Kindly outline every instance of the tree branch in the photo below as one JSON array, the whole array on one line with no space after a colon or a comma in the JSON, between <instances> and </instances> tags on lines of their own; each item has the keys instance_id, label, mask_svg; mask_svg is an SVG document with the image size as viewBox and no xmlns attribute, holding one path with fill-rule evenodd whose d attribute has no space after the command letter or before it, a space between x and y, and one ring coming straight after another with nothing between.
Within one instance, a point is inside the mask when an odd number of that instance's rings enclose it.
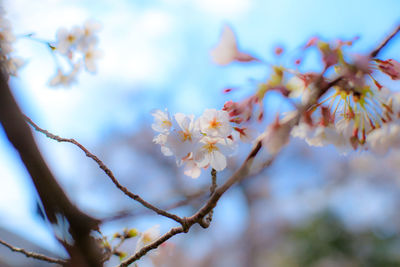
<instances>
[{"instance_id":1,"label":"tree branch","mask_svg":"<svg viewBox=\"0 0 400 267\"><path fill-rule=\"evenodd\" d=\"M210 196L214 193L217 187L217 173L215 169L212 169L211 172L211 181L210 192ZM207 228L210 226L213 216L213 208L208 214L200 223L200 224L203 228Z\"/></svg>"},{"instance_id":2,"label":"tree branch","mask_svg":"<svg viewBox=\"0 0 400 267\"><path fill-rule=\"evenodd\" d=\"M52 263L63 265L67 263L67 261L63 259L58 259L46 256L42 254L26 251L25 249L19 248L12 245L2 240L0 240L0 244L4 245L5 246L11 250L15 252L21 253L25 255L27 257Z\"/></svg>"},{"instance_id":3,"label":"tree branch","mask_svg":"<svg viewBox=\"0 0 400 267\"><path fill-rule=\"evenodd\" d=\"M172 237L176 235L181 233L186 232L183 228L182 226L178 227L175 227L171 229L165 234L153 242L146 246L142 248L136 253L131 257L124 261L118 266L120 267L124 267L128 266L135 261L139 259L146 254L151 250L155 249L163 243Z\"/></svg>"},{"instance_id":4,"label":"tree branch","mask_svg":"<svg viewBox=\"0 0 400 267\"><path fill-rule=\"evenodd\" d=\"M370 57L373 58L375 58L380 52L388 43L392 38L400 32L400 24L394 31L383 40L379 46L370 53Z\"/></svg>"},{"instance_id":5,"label":"tree branch","mask_svg":"<svg viewBox=\"0 0 400 267\"><path fill-rule=\"evenodd\" d=\"M105 173L111 180L116 187L120 190L126 195L132 199L138 202L148 209L152 210L158 214L169 218L181 224L182 224L182 218L174 214L168 212L164 210L158 208L144 200L140 196L135 194L131 192L125 187L120 184L116 178L113 173L100 159L81 144L75 140L61 137L53 134L46 130L41 128L36 124L28 117L24 116L25 119L35 130L44 134L49 138L55 140L59 142L64 142L71 143L80 148L84 152L86 156L90 158L97 163L97 164Z\"/></svg>"},{"instance_id":6,"label":"tree branch","mask_svg":"<svg viewBox=\"0 0 400 267\"><path fill-rule=\"evenodd\" d=\"M155 241L144 247L132 256L121 263L118 267L126 267L146 254L151 250L156 248L163 243L175 235L180 233L187 232L194 224L198 223L201 225L203 219L216 205L219 199L223 194L227 190L236 182L245 178L248 173L254 158L260 150L262 146L261 141L258 141L244 162L241 166L223 185L216 189L209 199L206 204L191 217L183 218L184 223L183 226L173 228L168 232Z\"/></svg>"},{"instance_id":7,"label":"tree branch","mask_svg":"<svg viewBox=\"0 0 400 267\"><path fill-rule=\"evenodd\" d=\"M45 213L48 219L55 228L68 227L65 229L57 229L62 232L71 235L71 242L67 241L65 236L57 236L58 240L63 244L70 256L69 263L81 266L87 266L94 267L101 266L100 259L101 252L99 247L94 238L90 236L91 231L98 228L99 221L89 216L81 211L74 205L70 201L58 183L47 165L40 152L33 137L31 130L25 121L21 112L12 94L7 81L8 76L4 72L3 61L0 61L0 122L4 130L9 141L17 151L33 182L44 208Z\"/></svg>"}]
</instances>

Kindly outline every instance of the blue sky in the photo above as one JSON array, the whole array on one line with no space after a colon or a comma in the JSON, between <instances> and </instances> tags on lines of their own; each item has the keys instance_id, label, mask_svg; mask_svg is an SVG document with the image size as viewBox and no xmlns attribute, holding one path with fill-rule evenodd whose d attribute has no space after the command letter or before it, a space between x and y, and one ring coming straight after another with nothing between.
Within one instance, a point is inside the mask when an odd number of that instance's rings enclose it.
<instances>
[{"instance_id":1,"label":"blue sky","mask_svg":"<svg viewBox=\"0 0 400 267\"><path fill-rule=\"evenodd\" d=\"M306 0L300 1L200 0L120 1L4 0L4 6L16 34L36 33L39 38L54 40L57 29L62 26L68 27L81 24L90 17L102 23L103 28L99 35L103 57L99 62L99 71L97 75L82 74L77 85L67 89L48 88L48 81L55 71L55 66L45 46L28 40L19 40L16 44L16 53L27 61L18 78L12 80L14 92L24 111L43 127L63 136L76 138L89 147L101 144L101 140L115 129L126 133L138 131L138 125L151 125L150 111L155 108L167 108L173 112L184 112L200 115L205 108L220 108L229 97L221 94L222 88L234 86L243 88L233 98L251 94L256 81L262 81L268 72L267 67L257 64L244 65L236 64L225 67L212 66L208 51L216 44L224 23L231 25L237 34L241 48L273 63L275 59L272 52L275 45L282 45L290 53L312 36L317 35L327 39L361 37L354 49L364 52L372 48L400 22L400 2L395 0L319 1ZM50 247L54 244L46 228L34 217L33 190L26 172L22 167L16 154L6 141L3 132L0 133L0 212L4 226L16 231L27 234L36 241ZM86 167L76 167L77 161L68 157L84 157L73 148L53 143L45 138L37 136L38 143L53 170L65 187L78 188L76 176ZM396 39L383 53L382 57L393 54L400 61L399 49L400 39ZM92 201L82 196L78 200L83 203ZM280 107L274 100L268 105Z\"/></svg>"}]
</instances>

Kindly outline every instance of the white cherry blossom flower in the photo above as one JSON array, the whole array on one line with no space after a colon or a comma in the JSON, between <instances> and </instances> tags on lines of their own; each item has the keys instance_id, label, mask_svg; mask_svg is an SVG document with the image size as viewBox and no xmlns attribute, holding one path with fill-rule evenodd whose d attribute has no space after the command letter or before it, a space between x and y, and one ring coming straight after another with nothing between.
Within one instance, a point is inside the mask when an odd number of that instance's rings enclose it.
<instances>
[{"instance_id":1,"label":"white cherry blossom flower","mask_svg":"<svg viewBox=\"0 0 400 267\"><path fill-rule=\"evenodd\" d=\"M200 140L198 149L195 153L194 159L199 167L206 167L209 165L217 171L221 171L226 168L227 163L226 159L226 155L230 155L233 151L233 143L230 139L226 139L215 137L211 137L205 136Z\"/></svg>"},{"instance_id":2,"label":"white cherry blossom flower","mask_svg":"<svg viewBox=\"0 0 400 267\"><path fill-rule=\"evenodd\" d=\"M335 124L335 128L336 128L338 132L342 134L344 138L350 139L353 133L354 129L354 120L352 120L342 117L344 118L339 119Z\"/></svg>"},{"instance_id":3,"label":"white cherry blossom flower","mask_svg":"<svg viewBox=\"0 0 400 267\"><path fill-rule=\"evenodd\" d=\"M81 52L85 52L92 46L96 45L98 41L98 39L96 35L97 33L101 28L101 24L97 22L92 20L89 20L84 23L81 37L77 45L77 49L81 51Z\"/></svg>"},{"instance_id":4,"label":"white cherry blossom flower","mask_svg":"<svg viewBox=\"0 0 400 267\"><path fill-rule=\"evenodd\" d=\"M312 136L313 136L313 127L305 123L302 122L295 126L294 126L292 130L291 129L291 134L293 137L297 137L302 139L306 139Z\"/></svg>"},{"instance_id":5,"label":"white cherry blossom flower","mask_svg":"<svg viewBox=\"0 0 400 267\"><path fill-rule=\"evenodd\" d=\"M66 87L70 86L76 82L77 73L78 73L80 68L80 64L75 64L74 67L71 72L67 74L63 73L61 69L59 69L57 70L57 74L50 80L49 85L54 87L58 86L62 86Z\"/></svg>"},{"instance_id":6,"label":"white cherry blossom flower","mask_svg":"<svg viewBox=\"0 0 400 267\"><path fill-rule=\"evenodd\" d=\"M213 62L219 65L227 65L234 61L245 62L254 61L259 60L254 57L248 54L242 52L238 50L236 37L232 29L227 25L225 25L218 44L211 52L211 55Z\"/></svg>"},{"instance_id":7,"label":"white cherry blossom flower","mask_svg":"<svg viewBox=\"0 0 400 267\"><path fill-rule=\"evenodd\" d=\"M0 44L3 56L4 55L6 55L12 52L13 50L12 43L16 40L15 36L12 31L9 23L8 20L5 20L0 26Z\"/></svg>"},{"instance_id":8,"label":"white cherry blossom flower","mask_svg":"<svg viewBox=\"0 0 400 267\"><path fill-rule=\"evenodd\" d=\"M159 144L161 147L161 152L166 156L172 156L173 154L173 153L170 148L169 148L166 146L165 145L167 141L168 135L166 134L161 133L159 134L153 138L153 142L156 144Z\"/></svg>"},{"instance_id":9,"label":"white cherry blossom flower","mask_svg":"<svg viewBox=\"0 0 400 267\"><path fill-rule=\"evenodd\" d=\"M4 66L8 74L13 76L17 76L18 72L18 71L25 63L21 58L15 57L9 57L5 60L6 62L6 64Z\"/></svg>"},{"instance_id":10,"label":"white cherry blossom flower","mask_svg":"<svg viewBox=\"0 0 400 267\"><path fill-rule=\"evenodd\" d=\"M228 112L222 110L210 109L206 109L203 114L199 119L199 125L201 132L209 136L225 138L230 135L232 131L232 127L229 120L229 116Z\"/></svg>"},{"instance_id":11,"label":"white cherry blossom flower","mask_svg":"<svg viewBox=\"0 0 400 267\"><path fill-rule=\"evenodd\" d=\"M84 63L87 70L88 71L94 73L97 71L96 61L102 56L102 53L93 46L90 46L84 53Z\"/></svg>"},{"instance_id":12,"label":"white cherry blossom flower","mask_svg":"<svg viewBox=\"0 0 400 267\"><path fill-rule=\"evenodd\" d=\"M376 129L370 133L367 137L367 143L373 152L382 155L387 153L390 148L400 148L400 125L396 123L389 123L387 124L383 124L381 128Z\"/></svg>"},{"instance_id":13,"label":"white cherry blossom flower","mask_svg":"<svg viewBox=\"0 0 400 267\"><path fill-rule=\"evenodd\" d=\"M152 117L153 115L155 121L154 122L152 125L152 129L157 132L164 133L168 133L170 130L172 126L172 122L171 120L168 112L166 108L165 111L157 110L156 110L152 113Z\"/></svg>"},{"instance_id":14,"label":"white cherry blossom flower","mask_svg":"<svg viewBox=\"0 0 400 267\"><path fill-rule=\"evenodd\" d=\"M177 158L181 158L186 156L193 151L197 143L201 136L200 132L198 128L195 124L194 115L186 115L181 113L177 113L174 117L176 122L175 129L171 131L167 138L166 146L175 154Z\"/></svg>"},{"instance_id":15,"label":"white cherry blossom flower","mask_svg":"<svg viewBox=\"0 0 400 267\"><path fill-rule=\"evenodd\" d=\"M160 226L158 225L156 225L148 229L142 233L140 235L136 245L136 252L138 251L145 246L156 240L160 235Z\"/></svg>"},{"instance_id":16,"label":"white cherry blossom flower","mask_svg":"<svg viewBox=\"0 0 400 267\"><path fill-rule=\"evenodd\" d=\"M75 27L70 31L65 28L60 28L57 33L57 42L55 46L58 51L62 54L66 55L70 52L73 47L77 45L83 33L81 28L77 27Z\"/></svg>"},{"instance_id":17,"label":"white cherry blossom flower","mask_svg":"<svg viewBox=\"0 0 400 267\"><path fill-rule=\"evenodd\" d=\"M184 166L184 173L185 175L195 179L199 177L201 173L201 169L198 165L194 160L192 156L191 156L187 159L183 160Z\"/></svg>"}]
</instances>

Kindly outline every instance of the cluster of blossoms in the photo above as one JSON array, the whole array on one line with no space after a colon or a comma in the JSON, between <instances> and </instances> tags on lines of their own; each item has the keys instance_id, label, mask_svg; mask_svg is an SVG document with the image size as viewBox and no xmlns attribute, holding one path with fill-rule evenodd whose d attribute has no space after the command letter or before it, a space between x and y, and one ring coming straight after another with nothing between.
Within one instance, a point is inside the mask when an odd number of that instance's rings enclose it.
<instances>
[{"instance_id":1,"label":"cluster of blossoms","mask_svg":"<svg viewBox=\"0 0 400 267\"><path fill-rule=\"evenodd\" d=\"M250 135L254 135L254 131L242 126L241 120L234 111L234 102L229 102L225 105L224 110L208 109L197 119L192 115L187 115L180 113L175 114L172 119L167 111L156 110L153 114L155 121L152 125L153 130L159 133L153 140L157 144L161 145L161 150L164 155L169 156L175 156L178 166L185 165L184 171L185 175L195 178L199 177L202 168L207 168L210 166L217 171L221 171L225 169L227 164L227 157L232 155L235 150L237 144L236 140L248 141L252 139Z\"/></svg>"},{"instance_id":2,"label":"cluster of blossoms","mask_svg":"<svg viewBox=\"0 0 400 267\"><path fill-rule=\"evenodd\" d=\"M50 86L68 86L76 82L77 75L82 68L83 65L88 72L95 73L97 69L96 62L101 56L101 52L97 49L98 39L97 34L101 27L99 23L92 21L86 21L82 27L74 27L69 30L64 28L59 29L57 33L57 41L53 44L48 43L53 52L57 53L66 60L71 67L69 72L64 72L58 63L57 73L50 81Z\"/></svg>"},{"instance_id":3,"label":"cluster of blossoms","mask_svg":"<svg viewBox=\"0 0 400 267\"><path fill-rule=\"evenodd\" d=\"M151 127L160 134L153 139L155 143L160 144L163 154L169 156L175 155L178 165L185 164L185 174L194 177L199 177L202 168L210 166L219 172L226 167L226 157L231 154L236 140L251 141L255 140L253 131L244 126L255 116L259 122L264 118L263 100L268 92L275 91L279 92L293 104L296 110L287 114L281 119L277 118L257 140L261 140L263 145L272 155L277 153L288 143L290 136L302 138L311 146L322 146L333 144L343 153L358 149L370 150L383 154L391 148L400 148L400 93L393 93L374 78L375 70L387 75L393 80L400 80L400 63L393 59L383 60L378 59L373 55L352 57L345 55L344 48L352 45L358 38L349 41L337 40L333 45L313 36L300 50L305 54L308 49L316 48L320 53L324 69L319 73L298 71L304 59L298 57L294 62L295 68L288 68L281 66L273 66L271 76L264 82L260 83L255 94L240 102L227 101L222 111L209 109L196 121L193 115L175 114L173 121L168 113L159 110L153 113L156 122ZM219 65L226 65L236 62L263 62L253 56L239 50L236 37L232 29L225 25L219 42L211 52L212 61ZM283 49L279 47L274 50L278 57L283 55Z\"/></svg>"},{"instance_id":4,"label":"cluster of blossoms","mask_svg":"<svg viewBox=\"0 0 400 267\"><path fill-rule=\"evenodd\" d=\"M336 47L332 48L326 43L320 41L316 43L322 53L323 58L326 67L334 66L336 73L343 78L315 105L305 112L299 124L292 131L292 136L304 139L310 146L321 146L332 144L336 146L341 152L345 153L353 149L371 150L380 154L386 153L389 148L400 148L400 126L399 122L400 100L400 95L389 90L383 86L373 76L373 69L388 75L394 80L400 80L400 63L392 59L386 60L373 59L359 56L350 63L343 58L341 47L344 42L340 42ZM314 73L296 75L285 87L292 93L300 90L303 99L311 96L318 76ZM297 83L297 87L292 85ZM347 45L351 45L350 41Z\"/></svg>"},{"instance_id":5,"label":"cluster of blossoms","mask_svg":"<svg viewBox=\"0 0 400 267\"><path fill-rule=\"evenodd\" d=\"M13 43L15 42L16 38L11 29L10 23L5 17L4 11L0 8L0 53L1 61L4 62L4 67L7 73L12 76L17 76L17 72L20 67L24 64L23 60L13 55Z\"/></svg>"},{"instance_id":6,"label":"cluster of blossoms","mask_svg":"<svg viewBox=\"0 0 400 267\"><path fill-rule=\"evenodd\" d=\"M245 120L254 115L254 107L256 103L260 106L258 120L263 118L263 109L262 102L267 92L277 91L289 99L297 107L311 103L317 100L318 88L334 79L325 77L328 69L332 67L336 73L336 77L343 77L317 103L303 113L300 120L293 125L291 119L296 116L297 112L288 113L282 120L277 119L267 130L263 136L263 144L273 154L278 152L282 146L288 142L290 135L304 139L310 146L324 146L332 143L343 153L356 149L371 150L378 153L385 153L391 147L400 147L400 95L390 91L373 77L375 71L379 71L387 75L393 80L400 80L400 63L393 59L382 60L368 56L359 56L349 59L345 56L344 47L353 45L357 38L348 41L338 40L332 44L323 41L316 37L312 37L300 50L304 53L309 49L316 48L320 53L324 68L322 73L307 72L302 74L298 69L303 60L299 57L295 61L295 69L287 68L280 66L273 66L272 72L267 81L260 84L255 94L239 103L227 103L226 107L232 108L233 112L240 112ZM238 50L236 37L229 27L225 26L218 45L211 52L212 59L216 64L225 65L236 62L262 61ZM283 49L278 47L275 51L276 56L282 56ZM301 103L296 105L296 99Z\"/></svg>"}]
</instances>

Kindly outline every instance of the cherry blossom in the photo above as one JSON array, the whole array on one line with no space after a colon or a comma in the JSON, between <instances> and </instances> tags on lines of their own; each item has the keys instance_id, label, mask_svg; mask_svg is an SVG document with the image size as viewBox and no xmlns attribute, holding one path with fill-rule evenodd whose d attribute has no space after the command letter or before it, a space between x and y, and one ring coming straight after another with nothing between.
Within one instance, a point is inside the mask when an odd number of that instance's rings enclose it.
<instances>
[{"instance_id":1,"label":"cherry blossom","mask_svg":"<svg viewBox=\"0 0 400 267\"><path fill-rule=\"evenodd\" d=\"M202 168L206 168L210 166L217 171L221 171L226 168L227 162L226 158L232 155L236 147L236 142L239 140L251 141L254 135L254 131L250 128L246 126L238 125L235 128L235 138L232 134L232 125L228 112L223 110L210 109L206 109L202 115L196 120L194 115L186 115L182 113L177 113L173 116L175 121L172 121L167 111L156 110L152 114L154 118L154 122L152 125L153 130L160 133L152 141L161 146L161 152L166 156L170 156L174 155L178 166L184 165L184 174L195 179L200 176Z\"/></svg>"},{"instance_id":2,"label":"cherry blossom","mask_svg":"<svg viewBox=\"0 0 400 267\"><path fill-rule=\"evenodd\" d=\"M57 70L57 74L50 80L49 85L52 86L56 87L57 86L69 86L75 83L76 83L76 78L80 68L80 64L75 64L71 72L67 74L63 73L61 69L59 69Z\"/></svg>"},{"instance_id":3,"label":"cherry blossom","mask_svg":"<svg viewBox=\"0 0 400 267\"><path fill-rule=\"evenodd\" d=\"M175 129L171 131L167 138L166 146L175 154L177 158L181 158L188 155L189 153L193 151L197 143L201 136L200 132L198 128L195 124L194 115L187 115L180 113L174 114L174 117L176 122Z\"/></svg>"},{"instance_id":4,"label":"cherry blossom","mask_svg":"<svg viewBox=\"0 0 400 267\"><path fill-rule=\"evenodd\" d=\"M137 242L136 247L136 252L138 251L145 246L149 244L155 240L160 236L160 226L158 225L156 225L152 227L141 233Z\"/></svg>"},{"instance_id":5,"label":"cherry blossom","mask_svg":"<svg viewBox=\"0 0 400 267\"><path fill-rule=\"evenodd\" d=\"M166 156L172 156L173 154L173 153L170 148L166 147L165 145L167 142L168 135L166 134L161 133L159 134L153 138L153 142L156 144L159 144L161 147L161 152Z\"/></svg>"},{"instance_id":6,"label":"cherry blossom","mask_svg":"<svg viewBox=\"0 0 400 267\"><path fill-rule=\"evenodd\" d=\"M97 35L96 35L102 27L100 23L97 22L92 20L89 20L84 23L82 30L82 34L80 39L77 45L77 49L84 53L97 44L98 40Z\"/></svg>"},{"instance_id":7,"label":"cherry blossom","mask_svg":"<svg viewBox=\"0 0 400 267\"><path fill-rule=\"evenodd\" d=\"M211 55L213 62L219 65L227 65L234 61L244 62L255 61L259 60L249 54L245 53L238 50L236 37L232 29L227 25L225 25L218 44L211 52Z\"/></svg>"},{"instance_id":8,"label":"cherry blossom","mask_svg":"<svg viewBox=\"0 0 400 267\"><path fill-rule=\"evenodd\" d=\"M87 70L88 71L92 73L95 73L97 70L96 62L102 55L102 53L92 45L84 52L84 63Z\"/></svg>"},{"instance_id":9,"label":"cherry blossom","mask_svg":"<svg viewBox=\"0 0 400 267\"><path fill-rule=\"evenodd\" d=\"M195 160L199 167L205 167L209 165L217 171L221 171L226 168L227 163L225 155L230 155L233 151L233 142L228 139L224 139L217 137L211 137L205 136L200 140L198 149L195 153Z\"/></svg>"},{"instance_id":10,"label":"cherry blossom","mask_svg":"<svg viewBox=\"0 0 400 267\"><path fill-rule=\"evenodd\" d=\"M57 39L56 48L61 54L65 54L66 55L78 44L83 33L82 29L78 27L74 27L73 29L69 30L65 28L60 28L57 33Z\"/></svg>"},{"instance_id":11,"label":"cherry blossom","mask_svg":"<svg viewBox=\"0 0 400 267\"><path fill-rule=\"evenodd\" d=\"M157 110L155 110L152 114L153 118L154 116L155 121L152 125L152 129L157 132L164 133L168 133L170 130L172 126L172 122L168 112L166 108L165 111Z\"/></svg>"},{"instance_id":12,"label":"cherry blossom","mask_svg":"<svg viewBox=\"0 0 400 267\"><path fill-rule=\"evenodd\" d=\"M201 131L207 135L212 136L216 136L224 138L231 134L232 130L232 126L230 124L229 119L229 115L226 111L213 109L206 109L203 114L199 119L199 126Z\"/></svg>"},{"instance_id":13,"label":"cherry blossom","mask_svg":"<svg viewBox=\"0 0 400 267\"><path fill-rule=\"evenodd\" d=\"M192 178L197 178L199 177L201 173L201 169L198 165L194 160L192 154L181 162L184 164L184 174Z\"/></svg>"},{"instance_id":14,"label":"cherry blossom","mask_svg":"<svg viewBox=\"0 0 400 267\"><path fill-rule=\"evenodd\" d=\"M367 142L372 151L378 154L382 155L387 153L389 149L394 148L400 148L400 125L396 123L390 123L386 124L370 133L367 138Z\"/></svg>"},{"instance_id":15,"label":"cherry blossom","mask_svg":"<svg viewBox=\"0 0 400 267\"><path fill-rule=\"evenodd\" d=\"M13 46L16 38L12 30L11 23L5 18L5 14L2 9L0 12L0 42L1 60L6 63L3 66L8 74L12 76L17 76L19 68L24 65L24 61L20 58L15 56L13 50L14 52Z\"/></svg>"}]
</instances>

